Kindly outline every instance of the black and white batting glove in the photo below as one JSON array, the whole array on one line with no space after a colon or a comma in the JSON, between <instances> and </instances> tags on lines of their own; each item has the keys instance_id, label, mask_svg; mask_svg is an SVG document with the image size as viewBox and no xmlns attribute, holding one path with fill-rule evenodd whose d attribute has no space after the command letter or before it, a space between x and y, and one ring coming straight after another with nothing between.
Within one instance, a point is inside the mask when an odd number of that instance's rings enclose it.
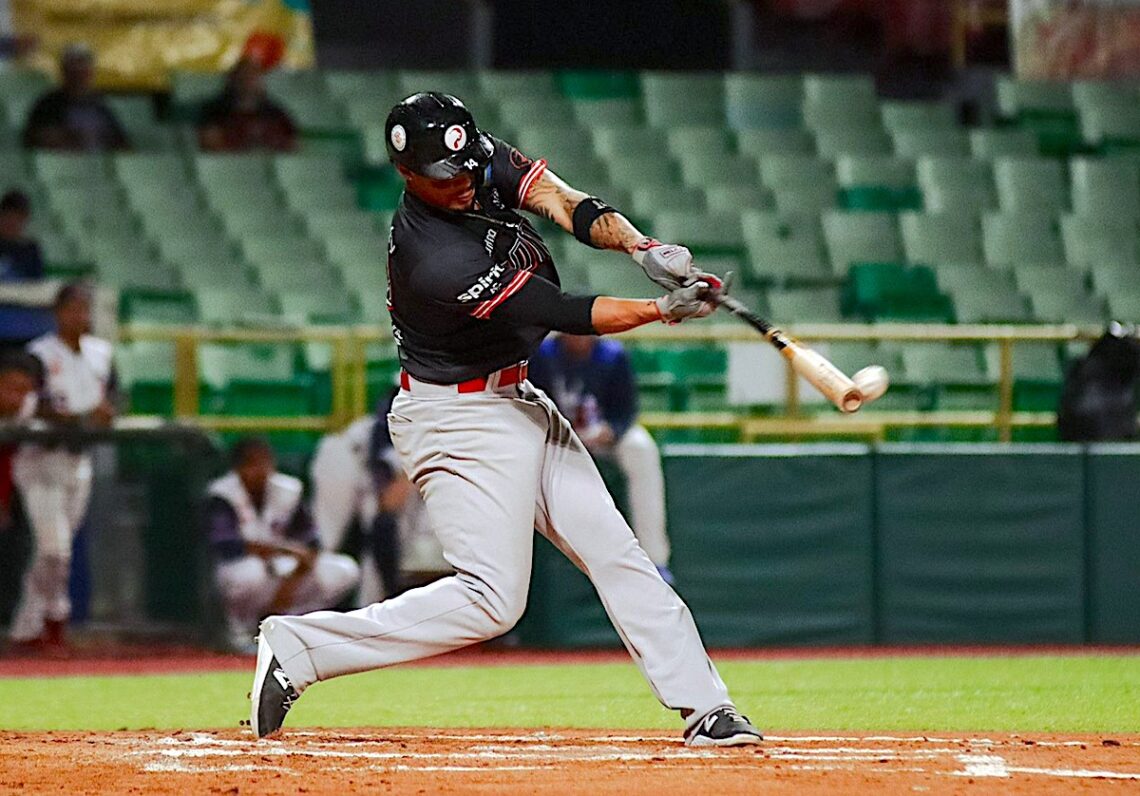
<instances>
[{"instance_id":1,"label":"black and white batting glove","mask_svg":"<svg viewBox=\"0 0 1140 796\"><path fill-rule=\"evenodd\" d=\"M664 244L652 238L647 237L640 240L631 256L652 281L669 290L674 290L688 283L694 274L693 258L690 250L683 246L671 244Z\"/></svg>"},{"instance_id":2,"label":"black and white batting glove","mask_svg":"<svg viewBox=\"0 0 1140 796\"><path fill-rule=\"evenodd\" d=\"M670 293L657 299L656 302L662 321L668 324L675 324L690 319L706 317L714 312L717 306L711 299L715 289L707 281L695 281L690 284L676 289Z\"/></svg>"}]
</instances>

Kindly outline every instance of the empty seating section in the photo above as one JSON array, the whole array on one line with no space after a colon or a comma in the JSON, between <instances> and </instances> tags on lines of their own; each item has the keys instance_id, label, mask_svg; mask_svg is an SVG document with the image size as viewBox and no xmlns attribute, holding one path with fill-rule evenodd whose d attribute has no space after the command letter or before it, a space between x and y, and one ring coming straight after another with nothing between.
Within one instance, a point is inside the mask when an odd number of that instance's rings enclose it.
<instances>
[{"instance_id":1,"label":"empty seating section","mask_svg":"<svg viewBox=\"0 0 1140 796\"><path fill-rule=\"evenodd\" d=\"M123 290L123 318L156 323L247 323L271 317L297 323L389 323L384 303L387 233L402 185L387 163L382 123L391 105L414 90L446 90L466 100L483 127L517 145L573 184L618 206L649 234L690 245L704 267L736 269L743 292L782 322L905 320L1100 323L1112 313L1140 321L1140 88L1134 85L1039 83L997 78L997 122L968 128L950 103L884 100L865 75L650 72L279 72L269 78L269 91L294 114L303 132L300 152L284 155L216 155L197 153L191 124L196 106L220 88L219 76L175 73L169 113L140 95L111 98L135 145L132 152L103 156L27 153L15 148L25 110L49 82L38 74L13 70L0 75L0 168L7 185L26 189L36 206L33 227L53 268L64 274L91 267L99 279ZM636 296L656 289L614 254L587 249L546 225L567 288ZM914 386L949 364L975 366L966 386L975 390L992 388L993 363L972 347L941 355L912 352L909 345L890 351ZM141 384L155 381L171 352L135 345L127 357ZM1058 366L1057 354L1037 350L1031 363ZM1058 378L1055 366L1035 368L1045 381Z\"/></svg>"}]
</instances>

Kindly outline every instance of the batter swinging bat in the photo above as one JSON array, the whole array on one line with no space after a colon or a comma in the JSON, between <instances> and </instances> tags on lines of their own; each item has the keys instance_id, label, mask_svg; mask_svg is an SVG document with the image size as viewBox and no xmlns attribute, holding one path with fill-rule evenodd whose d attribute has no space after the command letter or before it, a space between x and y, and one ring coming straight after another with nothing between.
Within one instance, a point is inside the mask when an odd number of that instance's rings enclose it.
<instances>
[{"instance_id":1,"label":"batter swinging bat","mask_svg":"<svg viewBox=\"0 0 1140 796\"><path fill-rule=\"evenodd\" d=\"M826 358L789 337L750 310L738 300L728 295L721 295L714 300L719 305L747 323L761 333L790 363L794 371L805 379L844 413L855 413L864 403L863 395L856 384Z\"/></svg>"}]
</instances>

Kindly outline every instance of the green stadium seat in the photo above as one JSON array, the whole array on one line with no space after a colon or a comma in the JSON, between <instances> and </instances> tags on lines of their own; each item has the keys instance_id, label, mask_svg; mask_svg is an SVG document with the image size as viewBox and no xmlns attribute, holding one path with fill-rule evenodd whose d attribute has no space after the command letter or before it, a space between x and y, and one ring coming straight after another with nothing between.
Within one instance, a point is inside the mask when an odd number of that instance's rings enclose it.
<instances>
[{"instance_id":1,"label":"green stadium seat","mask_svg":"<svg viewBox=\"0 0 1140 796\"><path fill-rule=\"evenodd\" d=\"M559 97L520 96L506 95L498 99L498 111L501 118L518 124L528 120L549 126L562 125L572 128L576 123L573 105L569 101ZM478 115L476 121L481 124Z\"/></svg>"},{"instance_id":2,"label":"green stadium seat","mask_svg":"<svg viewBox=\"0 0 1140 796\"><path fill-rule=\"evenodd\" d=\"M763 157L760 162L761 182L770 189L794 188L815 185L821 183L835 185L834 169L830 164L811 155L773 153Z\"/></svg>"},{"instance_id":3,"label":"green stadium seat","mask_svg":"<svg viewBox=\"0 0 1140 796\"><path fill-rule=\"evenodd\" d=\"M767 297L772 316L776 323L790 325L808 323L837 323L843 320L840 308L840 294L838 288L819 287L815 288L777 289L770 290Z\"/></svg>"},{"instance_id":4,"label":"green stadium seat","mask_svg":"<svg viewBox=\"0 0 1140 796\"><path fill-rule=\"evenodd\" d=\"M883 127L892 133L907 130L943 130L956 127L958 122L955 109L949 103L921 101L886 101L881 104L880 110Z\"/></svg>"},{"instance_id":5,"label":"green stadium seat","mask_svg":"<svg viewBox=\"0 0 1140 796\"><path fill-rule=\"evenodd\" d=\"M983 248L987 264L997 268L1008 269L1021 264L1056 265L1065 263L1064 247L1056 217L1050 214L1029 212L1011 213L986 213L982 218L983 232Z\"/></svg>"},{"instance_id":6,"label":"green stadium seat","mask_svg":"<svg viewBox=\"0 0 1140 796\"><path fill-rule=\"evenodd\" d=\"M109 160L102 155L68 154L40 151L33 154L32 159L36 175L52 189L67 186L82 188L107 182L109 175Z\"/></svg>"},{"instance_id":7,"label":"green stadium seat","mask_svg":"<svg viewBox=\"0 0 1140 796\"><path fill-rule=\"evenodd\" d=\"M660 157L668 152L668 139L665 131L635 126L618 126L592 129L593 142L597 153L609 162L613 162L629 156L652 155Z\"/></svg>"},{"instance_id":8,"label":"green stadium seat","mask_svg":"<svg viewBox=\"0 0 1140 796\"><path fill-rule=\"evenodd\" d=\"M758 185L758 180L755 167L752 161L742 156L709 154L702 154L679 158L682 178L686 184L705 188L715 185Z\"/></svg>"},{"instance_id":9,"label":"green stadium seat","mask_svg":"<svg viewBox=\"0 0 1140 796\"><path fill-rule=\"evenodd\" d=\"M662 240L683 244L691 249L695 255L728 256L738 256L743 254L744 241L740 217L736 212L717 215L696 213L692 211L668 211L657 213L653 219L654 235Z\"/></svg>"},{"instance_id":10,"label":"green stadium seat","mask_svg":"<svg viewBox=\"0 0 1140 796\"><path fill-rule=\"evenodd\" d=\"M666 144L670 153L682 162L691 157L708 156L731 157L734 149L732 134L724 127L700 126L673 127L666 131Z\"/></svg>"},{"instance_id":11,"label":"green stadium seat","mask_svg":"<svg viewBox=\"0 0 1140 796\"><path fill-rule=\"evenodd\" d=\"M197 322L198 317L193 294L183 290L154 291L135 289L127 289L120 293L119 314L121 320L132 323L193 324Z\"/></svg>"},{"instance_id":12,"label":"green stadium seat","mask_svg":"<svg viewBox=\"0 0 1140 796\"><path fill-rule=\"evenodd\" d=\"M1073 158L1070 164L1072 197L1072 208L1077 215L1093 218L1119 217L1135 222L1140 219L1140 163L1120 158L1095 159L1085 158Z\"/></svg>"},{"instance_id":13,"label":"green stadium seat","mask_svg":"<svg viewBox=\"0 0 1140 796\"><path fill-rule=\"evenodd\" d=\"M600 127L637 126L644 124L641 102L635 98L625 98L623 99L593 99L572 101L572 107L575 120L578 125L587 129L596 129Z\"/></svg>"},{"instance_id":14,"label":"green stadium seat","mask_svg":"<svg viewBox=\"0 0 1140 796\"><path fill-rule=\"evenodd\" d=\"M36 232L36 237L40 247L43 258L47 264L64 264L77 262L78 256L78 250L73 240L64 232L58 231Z\"/></svg>"},{"instance_id":15,"label":"green stadium seat","mask_svg":"<svg viewBox=\"0 0 1140 796\"><path fill-rule=\"evenodd\" d=\"M1014 381L1013 408L1018 411L1048 411L1056 408L1063 376L1058 349L1055 343L1019 343L1012 348L1012 366ZM1000 373L1000 351L998 345L988 345L984 352L987 371L996 379Z\"/></svg>"},{"instance_id":16,"label":"green stadium seat","mask_svg":"<svg viewBox=\"0 0 1140 796\"><path fill-rule=\"evenodd\" d=\"M791 154L810 155L815 152L814 138L809 132L799 129L747 129L737 131L737 147L739 152L759 163L764 156L771 154Z\"/></svg>"},{"instance_id":17,"label":"green stadium seat","mask_svg":"<svg viewBox=\"0 0 1140 796\"><path fill-rule=\"evenodd\" d=\"M548 71L505 70L482 70L477 73L477 79L481 92L488 95L503 97L508 96L543 98L554 97L560 94L559 88L552 73Z\"/></svg>"},{"instance_id":18,"label":"green stadium seat","mask_svg":"<svg viewBox=\"0 0 1140 796\"><path fill-rule=\"evenodd\" d=\"M1109 297L1115 294L1131 293L1140 290L1140 263L1106 262L1094 263L1090 273L1093 286L1098 294Z\"/></svg>"},{"instance_id":19,"label":"green stadium seat","mask_svg":"<svg viewBox=\"0 0 1140 796\"><path fill-rule=\"evenodd\" d=\"M722 75L718 73L678 72L643 72L641 76L642 95L646 120L650 126L666 129L686 125L698 125L721 124L725 123L724 82Z\"/></svg>"},{"instance_id":20,"label":"green stadium seat","mask_svg":"<svg viewBox=\"0 0 1140 796\"><path fill-rule=\"evenodd\" d=\"M247 264L230 253L220 255L200 255L191 262L176 262L180 283L186 288L193 291L231 286L239 290L254 286L255 282L253 273Z\"/></svg>"},{"instance_id":21,"label":"green stadium seat","mask_svg":"<svg viewBox=\"0 0 1140 796\"><path fill-rule=\"evenodd\" d=\"M242 240L252 237L283 236L298 235L302 233L305 227L304 222L300 217L275 204L258 205L252 204L248 206L218 207L224 228L230 236L237 240Z\"/></svg>"},{"instance_id":22,"label":"green stadium seat","mask_svg":"<svg viewBox=\"0 0 1140 796\"><path fill-rule=\"evenodd\" d=\"M304 214L305 224L311 237L323 241L340 235L373 237L380 243L386 242L391 216L387 214L372 213L356 209L334 210L311 211Z\"/></svg>"},{"instance_id":23,"label":"green stadium seat","mask_svg":"<svg viewBox=\"0 0 1140 796\"><path fill-rule=\"evenodd\" d=\"M1039 294L1059 290L1075 294L1087 292L1085 275L1070 268L1032 265L1014 267L1014 274L1018 290L1031 297Z\"/></svg>"},{"instance_id":24,"label":"green stadium seat","mask_svg":"<svg viewBox=\"0 0 1140 796\"><path fill-rule=\"evenodd\" d=\"M968 156L970 152L969 138L964 130L948 129L944 130L910 129L900 129L892 134L895 153L901 157L916 159L926 156Z\"/></svg>"},{"instance_id":25,"label":"green stadium seat","mask_svg":"<svg viewBox=\"0 0 1140 796\"><path fill-rule=\"evenodd\" d=\"M362 262L372 265L387 263L387 251L386 236L377 236L370 233L361 235L344 233L327 236L324 240L325 252L329 261L340 266L351 265Z\"/></svg>"},{"instance_id":26,"label":"green stadium seat","mask_svg":"<svg viewBox=\"0 0 1140 796\"><path fill-rule=\"evenodd\" d=\"M26 97L35 99L53 88L52 79L41 70L28 68L9 68L0 72L0 97L8 98L13 97Z\"/></svg>"},{"instance_id":27,"label":"green stadium seat","mask_svg":"<svg viewBox=\"0 0 1140 796\"><path fill-rule=\"evenodd\" d=\"M628 206L632 216L638 219L652 219L656 213L668 211L686 212L700 214L706 210L705 192L699 188L688 186L677 186L666 190L655 187L643 188L634 187L631 191L632 203Z\"/></svg>"},{"instance_id":28,"label":"green stadium seat","mask_svg":"<svg viewBox=\"0 0 1140 796\"><path fill-rule=\"evenodd\" d=\"M566 251L570 262L576 263L575 267L586 274L593 292L616 297L639 298L654 297L661 294L661 288L650 282L641 269L616 257L613 253L577 247Z\"/></svg>"},{"instance_id":29,"label":"green stadium seat","mask_svg":"<svg viewBox=\"0 0 1140 796\"><path fill-rule=\"evenodd\" d=\"M170 415L173 411L174 343L154 341L123 342L115 347L116 371L129 396L129 408L132 413Z\"/></svg>"},{"instance_id":30,"label":"green stadium seat","mask_svg":"<svg viewBox=\"0 0 1140 796\"><path fill-rule=\"evenodd\" d=\"M729 126L738 130L761 128L799 128L803 122L803 89L800 77L793 75L767 75L754 73L736 72L724 76L725 114Z\"/></svg>"},{"instance_id":31,"label":"green stadium seat","mask_svg":"<svg viewBox=\"0 0 1140 796\"><path fill-rule=\"evenodd\" d=\"M937 265L944 263L982 262L983 256L979 223L973 216L960 213L932 213L928 214L907 212L900 215L900 224L907 260L914 264Z\"/></svg>"},{"instance_id":32,"label":"green stadium seat","mask_svg":"<svg viewBox=\"0 0 1140 796\"><path fill-rule=\"evenodd\" d=\"M1011 280L1004 287L998 288L994 285L961 287L952 291L951 295L954 305L956 320L960 323L1023 323L1032 321L1033 317L1027 301L1017 290Z\"/></svg>"},{"instance_id":33,"label":"green stadium seat","mask_svg":"<svg viewBox=\"0 0 1140 796\"><path fill-rule=\"evenodd\" d=\"M679 169L675 162L662 154L650 154L645 152L611 160L607 163L610 180L619 186L631 190L638 187L658 186L664 188L681 184Z\"/></svg>"},{"instance_id":34,"label":"green stadium seat","mask_svg":"<svg viewBox=\"0 0 1140 796\"><path fill-rule=\"evenodd\" d=\"M594 157L595 150L588 133L575 125L547 125L541 126L524 126L517 129L513 143L529 156L535 158L545 158L552 161L590 159Z\"/></svg>"},{"instance_id":35,"label":"green stadium seat","mask_svg":"<svg viewBox=\"0 0 1140 796\"><path fill-rule=\"evenodd\" d=\"M824 127L815 129L815 144L820 157L833 161L843 155L889 155L892 151L891 139L879 127L837 126L831 127Z\"/></svg>"},{"instance_id":36,"label":"green stadium seat","mask_svg":"<svg viewBox=\"0 0 1140 796\"><path fill-rule=\"evenodd\" d=\"M749 255L744 278L756 284L767 284L791 282L816 282L833 280L833 275L825 260L823 240L818 217L782 217L773 211L744 211L742 215L743 233Z\"/></svg>"},{"instance_id":37,"label":"green stadium seat","mask_svg":"<svg viewBox=\"0 0 1140 796\"><path fill-rule=\"evenodd\" d=\"M813 185L789 186L773 190L776 210L785 216L796 215L805 215L818 216L822 211L838 206L838 190L834 184L823 183Z\"/></svg>"},{"instance_id":38,"label":"green stadium seat","mask_svg":"<svg viewBox=\"0 0 1140 796\"><path fill-rule=\"evenodd\" d=\"M246 259L256 267L271 266L275 263L285 261L318 263L323 262L325 249L320 243L298 235L273 235L251 235L241 241L242 252Z\"/></svg>"},{"instance_id":39,"label":"green stadium seat","mask_svg":"<svg viewBox=\"0 0 1140 796\"><path fill-rule=\"evenodd\" d=\"M991 160L997 157L1036 157L1038 153L1037 138L1028 130L1017 128L988 128L971 130L969 133L971 153L975 158Z\"/></svg>"},{"instance_id":40,"label":"green stadium seat","mask_svg":"<svg viewBox=\"0 0 1140 796\"><path fill-rule=\"evenodd\" d=\"M761 210L774 208L774 198L770 192L756 184L723 184L707 186L704 191L707 208L710 212L719 213L738 212L749 209Z\"/></svg>"},{"instance_id":41,"label":"green stadium seat","mask_svg":"<svg viewBox=\"0 0 1140 796\"><path fill-rule=\"evenodd\" d=\"M339 289L329 290L322 285L320 289L311 288L307 290L280 292L277 296L282 316L288 319L304 323L353 323L357 316L357 311L353 303L345 292Z\"/></svg>"},{"instance_id":42,"label":"green stadium seat","mask_svg":"<svg viewBox=\"0 0 1140 796\"><path fill-rule=\"evenodd\" d=\"M439 70L401 70L398 74L398 83L401 92L405 97L418 92L435 91L448 93L458 97L465 102L481 95L478 75L470 70L447 71Z\"/></svg>"},{"instance_id":43,"label":"green stadium seat","mask_svg":"<svg viewBox=\"0 0 1140 796\"><path fill-rule=\"evenodd\" d=\"M969 387L988 386L994 384L994 378L984 371L979 350L972 344L916 343L905 343L901 350L904 377L906 381L927 386L958 386Z\"/></svg>"},{"instance_id":44,"label":"green stadium seat","mask_svg":"<svg viewBox=\"0 0 1140 796\"><path fill-rule=\"evenodd\" d=\"M369 70L323 70L322 77L328 94L343 101L352 100L365 100L374 102L381 106L387 106L385 113L397 102L405 97L399 85L397 73L393 71Z\"/></svg>"},{"instance_id":45,"label":"green stadium seat","mask_svg":"<svg viewBox=\"0 0 1140 796\"><path fill-rule=\"evenodd\" d=\"M844 155L836 158L835 169L838 185L843 188L874 187L887 187L897 189L908 189L916 185L914 162L888 155Z\"/></svg>"},{"instance_id":46,"label":"green stadium seat","mask_svg":"<svg viewBox=\"0 0 1140 796\"><path fill-rule=\"evenodd\" d=\"M1066 258L1070 265L1086 271L1097 262L1140 262L1140 239L1135 224L1129 220L1113 216L1105 218L1066 214L1061 217L1061 229Z\"/></svg>"},{"instance_id":47,"label":"green stadium seat","mask_svg":"<svg viewBox=\"0 0 1140 796\"><path fill-rule=\"evenodd\" d=\"M1042 211L1061 212L1066 209L1068 192L1064 168L1061 163L1055 160L1040 158L1017 158L1003 157L994 159L993 165L995 181L1001 209L1012 212L1037 210Z\"/></svg>"},{"instance_id":48,"label":"green stadium seat","mask_svg":"<svg viewBox=\"0 0 1140 796\"><path fill-rule=\"evenodd\" d=\"M1085 142L1111 151L1117 148L1132 150L1140 145L1140 108L1135 105L1120 107L1098 107L1084 109L1081 114L1081 131Z\"/></svg>"},{"instance_id":49,"label":"green stadium seat","mask_svg":"<svg viewBox=\"0 0 1140 796\"><path fill-rule=\"evenodd\" d=\"M209 324L250 324L262 319L277 317L277 307L269 296L259 288L253 286L231 285L227 286L209 287L196 289L196 300L201 320Z\"/></svg>"},{"instance_id":50,"label":"green stadium seat","mask_svg":"<svg viewBox=\"0 0 1140 796\"><path fill-rule=\"evenodd\" d=\"M1031 294L1030 298L1034 317L1039 323L1099 325L1108 320L1108 313L1104 300L1084 292L1076 293L1058 290L1050 292L1042 290Z\"/></svg>"},{"instance_id":51,"label":"green stadium seat","mask_svg":"<svg viewBox=\"0 0 1140 796\"><path fill-rule=\"evenodd\" d=\"M931 212L960 212L963 208L981 210L995 207L997 203L990 166L987 162L963 156L926 156L918 159L916 167L918 182L924 196L926 209Z\"/></svg>"},{"instance_id":52,"label":"green stadium seat","mask_svg":"<svg viewBox=\"0 0 1140 796\"><path fill-rule=\"evenodd\" d=\"M849 278L843 294L844 315L861 317L868 321L929 321L948 322L953 319L949 301L939 290L932 270L924 266L907 267L899 263L881 262L864 262L852 265L849 270Z\"/></svg>"},{"instance_id":53,"label":"green stadium seat","mask_svg":"<svg viewBox=\"0 0 1140 796\"><path fill-rule=\"evenodd\" d=\"M370 288L355 291L356 302L360 308L360 315L362 322L379 326L385 329L391 329L391 317L387 307L387 299L384 291L379 291Z\"/></svg>"},{"instance_id":54,"label":"green stadium seat","mask_svg":"<svg viewBox=\"0 0 1140 796\"><path fill-rule=\"evenodd\" d=\"M822 217L823 230L832 268L837 276L844 276L850 267L857 263L901 263L904 259L903 248L895 216L888 213L826 211Z\"/></svg>"},{"instance_id":55,"label":"green stadium seat","mask_svg":"<svg viewBox=\"0 0 1140 796\"><path fill-rule=\"evenodd\" d=\"M179 155L171 153L146 153L130 152L116 154L112 161L113 170L120 182L129 188L156 183L165 184L184 184L188 176L187 161Z\"/></svg>"},{"instance_id":56,"label":"green stadium seat","mask_svg":"<svg viewBox=\"0 0 1140 796\"><path fill-rule=\"evenodd\" d=\"M1113 319L1132 324L1140 323L1140 288L1133 292L1112 294L1107 297L1108 306Z\"/></svg>"},{"instance_id":57,"label":"green stadium seat","mask_svg":"<svg viewBox=\"0 0 1140 796\"><path fill-rule=\"evenodd\" d=\"M569 69L560 71L555 75L559 91L566 97L586 101L594 101L614 99L636 99L640 94L640 79L636 72L624 70Z\"/></svg>"},{"instance_id":58,"label":"green stadium seat","mask_svg":"<svg viewBox=\"0 0 1140 796\"><path fill-rule=\"evenodd\" d=\"M1075 110L1069 84L1062 82L1020 80L1010 76L1000 76L997 81L996 86L999 111L1004 118L1014 120L1030 115L1072 116Z\"/></svg>"},{"instance_id":59,"label":"green stadium seat","mask_svg":"<svg viewBox=\"0 0 1140 796\"><path fill-rule=\"evenodd\" d=\"M803 112L806 126L812 129L843 127L879 127L878 101L873 80L867 75L809 74L803 78L804 101Z\"/></svg>"},{"instance_id":60,"label":"green stadium seat","mask_svg":"<svg viewBox=\"0 0 1140 796\"><path fill-rule=\"evenodd\" d=\"M194 156L194 168L200 182L205 189L239 187L244 186L247 190L251 187L270 183L272 159L270 155L256 154L229 154L199 153Z\"/></svg>"},{"instance_id":61,"label":"green stadium seat","mask_svg":"<svg viewBox=\"0 0 1140 796\"><path fill-rule=\"evenodd\" d=\"M197 72L174 70L171 74L171 100L174 106L175 115L182 120L189 121L196 119L199 108L204 102L221 93L224 86L225 76L218 72Z\"/></svg>"}]
</instances>

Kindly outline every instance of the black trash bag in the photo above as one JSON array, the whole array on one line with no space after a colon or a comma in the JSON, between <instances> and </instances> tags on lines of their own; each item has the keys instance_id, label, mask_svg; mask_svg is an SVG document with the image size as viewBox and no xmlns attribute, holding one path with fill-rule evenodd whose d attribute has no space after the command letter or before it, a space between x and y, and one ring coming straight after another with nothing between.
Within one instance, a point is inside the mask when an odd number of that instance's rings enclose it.
<instances>
[{"instance_id":1,"label":"black trash bag","mask_svg":"<svg viewBox=\"0 0 1140 796\"><path fill-rule=\"evenodd\" d=\"M1094 441L1123 441L1140 439L1137 417L1140 392L1140 342L1132 328L1113 322L1102 337L1094 343L1088 355L1073 363L1066 375L1058 410L1058 430L1060 439L1067 441L1089 442Z\"/></svg>"}]
</instances>

